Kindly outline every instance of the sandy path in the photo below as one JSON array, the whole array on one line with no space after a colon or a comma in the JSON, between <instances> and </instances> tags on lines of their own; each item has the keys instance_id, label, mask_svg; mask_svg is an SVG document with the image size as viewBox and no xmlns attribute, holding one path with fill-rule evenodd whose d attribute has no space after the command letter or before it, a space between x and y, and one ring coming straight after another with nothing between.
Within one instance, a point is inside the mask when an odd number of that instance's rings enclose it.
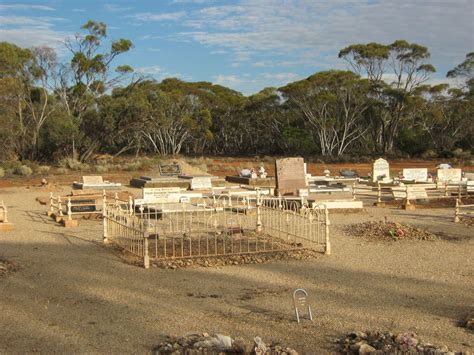
<instances>
[{"instance_id":1,"label":"sandy path","mask_svg":"<svg viewBox=\"0 0 474 355\"><path fill-rule=\"evenodd\" d=\"M284 262L261 265L233 266L212 269L198 268L171 271L154 269L148 270L126 264L110 249L101 245L101 228L98 221L83 221L78 229L64 229L45 217L46 208L33 200L42 193L21 188L0 190L0 195L10 208L10 219L15 225L15 232L0 235L0 255L18 263L22 270L0 280L0 352L107 352L116 353L147 352L158 341L161 334L181 334L194 331L220 332L250 339L257 334L266 340L279 339L303 353L325 353L333 350L332 339L354 329L384 329L394 331L412 330L427 340L459 350L474 350L474 335L457 326L457 322L474 306L474 240L472 227L452 224L452 210L425 210L407 211L369 208L365 214L331 215L333 255L320 257L315 260ZM408 222L441 233L454 239L431 242L374 243L344 236L341 225L372 219L381 219L385 214L392 220ZM292 312L290 294L297 287L305 287L312 297L314 321L296 325ZM193 295L214 297L198 298Z\"/></svg>"}]
</instances>

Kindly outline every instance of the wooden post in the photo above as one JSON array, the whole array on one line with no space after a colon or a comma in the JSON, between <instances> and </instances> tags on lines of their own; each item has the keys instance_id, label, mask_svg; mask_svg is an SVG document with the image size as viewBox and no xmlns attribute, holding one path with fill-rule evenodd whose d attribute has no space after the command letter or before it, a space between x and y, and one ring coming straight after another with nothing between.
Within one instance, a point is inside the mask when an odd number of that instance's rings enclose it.
<instances>
[{"instance_id":1,"label":"wooden post","mask_svg":"<svg viewBox=\"0 0 474 355\"><path fill-rule=\"evenodd\" d=\"M459 213L459 200L457 197L456 201L454 217L454 223L458 223L460 222Z\"/></svg>"},{"instance_id":2,"label":"wooden post","mask_svg":"<svg viewBox=\"0 0 474 355\"><path fill-rule=\"evenodd\" d=\"M54 208L53 205L54 203L53 192L50 192L50 209L48 213L46 214L50 217L52 216L54 212Z\"/></svg>"},{"instance_id":3,"label":"wooden post","mask_svg":"<svg viewBox=\"0 0 474 355\"><path fill-rule=\"evenodd\" d=\"M445 189L445 197L448 196L448 181L445 181L445 185L444 183Z\"/></svg>"},{"instance_id":4,"label":"wooden post","mask_svg":"<svg viewBox=\"0 0 474 355\"><path fill-rule=\"evenodd\" d=\"M354 181L352 187L352 195L354 202L356 199L356 181Z\"/></svg>"},{"instance_id":5,"label":"wooden post","mask_svg":"<svg viewBox=\"0 0 474 355\"><path fill-rule=\"evenodd\" d=\"M4 218L3 223L8 223L8 214L7 207L3 202L3 200L1 205L3 208Z\"/></svg>"},{"instance_id":6,"label":"wooden post","mask_svg":"<svg viewBox=\"0 0 474 355\"><path fill-rule=\"evenodd\" d=\"M414 210L416 208L415 205L414 205L410 203L409 194L409 188L407 185L405 188L406 197L405 198L405 202L402 208L406 210Z\"/></svg>"},{"instance_id":7,"label":"wooden post","mask_svg":"<svg viewBox=\"0 0 474 355\"><path fill-rule=\"evenodd\" d=\"M106 195L104 190L102 205L102 209L103 225L103 243L108 243L108 229L107 210L107 200Z\"/></svg>"},{"instance_id":8,"label":"wooden post","mask_svg":"<svg viewBox=\"0 0 474 355\"><path fill-rule=\"evenodd\" d=\"M381 185L379 181L377 181L377 201L372 205L377 206L383 207L384 205L385 207L385 202L382 202L381 197Z\"/></svg>"},{"instance_id":9,"label":"wooden post","mask_svg":"<svg viewBox=\"0 0 474 355\"><path fill-rule=\"evenodd\" d=\"M458 191L458 199L461 200L462 196L462 187L461 182L459 182Z\"/></svg>"},{"instance_id":10,"label":"wooden post","mask_svg":"<svg viewBox=\"0 0 474 355\"><path fill-rule=\"evenodd\" d=\"M325 205L325 255L330 255L331 253L331 246L329 236L329 228L330 224L328 208Z\"/></svg>"}]
</instances>

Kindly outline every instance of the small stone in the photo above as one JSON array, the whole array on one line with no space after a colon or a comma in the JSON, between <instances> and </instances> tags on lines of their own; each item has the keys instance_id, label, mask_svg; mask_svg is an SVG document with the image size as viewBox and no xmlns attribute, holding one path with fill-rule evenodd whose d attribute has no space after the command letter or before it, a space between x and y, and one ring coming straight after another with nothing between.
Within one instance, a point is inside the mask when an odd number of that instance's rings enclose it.
<instances>
[{"instance_id":1,"label":"small stone","mask_svg":"<svg viewBox=\"0 0 474 355\"><path fill-rule=\"evenodd\" d=\"M369 354L375 352L376 350L375 348L367 344L362 344L359 349L359 354Z\"/></svg>"}]
</instances>

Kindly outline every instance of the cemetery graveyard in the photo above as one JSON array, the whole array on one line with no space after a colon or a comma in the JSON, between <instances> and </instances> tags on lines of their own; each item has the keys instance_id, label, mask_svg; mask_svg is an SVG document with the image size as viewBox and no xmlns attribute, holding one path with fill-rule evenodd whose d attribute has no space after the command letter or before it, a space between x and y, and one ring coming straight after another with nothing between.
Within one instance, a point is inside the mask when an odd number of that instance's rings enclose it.
<instances>
[{"instance_id":1,"label":"cemetery graveyard","mask_svg":"<svg viewBox=\"0 0 474 355\"><path fill-rule=\"evenodd\" d=\"M354 343L351 331L415 332L423 340L454 351L473 351L474 339L472 332L458 325L473 308L473 227L474 197L472 168L436 169L432 162L423 167L406 165L394 172L388 159L375 159L369 169L357 171L343 166L333 170L306 163L302 157L276 159L271 165L258 162L232 175L217 175L198 170L184 171L179 162L162 163L153 170L110 182L104 176L83 176L80 182L54 184L54 177L48 177L48 184L0 188L0 261L7 260L15 264L0 275L0 312L5 315L0 324L6 331L0 333L0 352L22 351L133 352L168 346L172 338L159 338L160 333L179 337L191 332L228 334L250 340L259 335L268 342L277 341L300 353L329 353L342 351L346 335ZM294 291L303 287L305 298L295 298ZM302 313L295 312L296 305L305 306ZM211 339L200 335L200 342Z\"/></svg>"}]
</instances>

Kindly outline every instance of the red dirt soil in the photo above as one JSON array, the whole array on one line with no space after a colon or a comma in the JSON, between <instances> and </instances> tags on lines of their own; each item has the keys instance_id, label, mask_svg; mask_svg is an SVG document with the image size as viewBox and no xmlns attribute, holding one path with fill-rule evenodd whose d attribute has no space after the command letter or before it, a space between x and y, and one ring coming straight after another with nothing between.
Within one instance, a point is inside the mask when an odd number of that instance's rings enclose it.
<instances>
[{"instance_id":1,"label":"red dirt soil","mask_svg":"<svg viewBox=\"0 0 474 355\"><path fill-rule=\"evenodd\" d=\"M102 174L94 172L86 172L76 171L63 175L47 175L49 176L36 175L29 177L14 176L0 179L0 188L19 186L40 186L42 178L45 177L50 184L56 184L60 185L69 184L75 181L81 181L83 175L102 175L105 181L106 180L128 184L132 177L147 175L155 176L159 174L157 169L150 171L121 171ZM270 176L274 176L275 171L274 166L274 161L266 157L265 159L253 158L237 158L220 157L216 158L203 158L201 162L192 159L181 158L187 160L191 165L200 167L203 165L207 165L207 173L217 176L224 177L228 175L237 175L239 170L243 168L253 168L257 170L262 163ZM371 172L372 166L371 162L364 163L308 163L308 173L315 175L323 175L323 171L327 169L333 175L337 175L342 170L355 170L359 175L363 176ZM395 175L404 168L428 168L429 173L435 173L437 165L447 160L389 160L391 173ZM455 165L466 171L474 171L474 165Z\"/></svg>"}]
</instances>

